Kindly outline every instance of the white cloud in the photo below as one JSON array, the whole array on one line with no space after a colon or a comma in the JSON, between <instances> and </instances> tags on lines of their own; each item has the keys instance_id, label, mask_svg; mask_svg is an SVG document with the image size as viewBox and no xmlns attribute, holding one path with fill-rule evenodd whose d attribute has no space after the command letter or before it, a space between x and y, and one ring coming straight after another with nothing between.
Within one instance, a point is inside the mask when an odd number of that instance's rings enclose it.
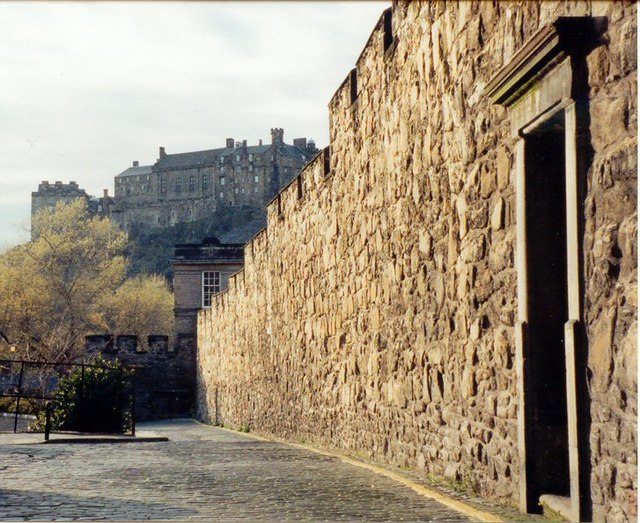
<instances>
[{"instance_id":1,"label":"white cloud","mask_svg":"<svg viewBox=\"0 0 640 523\"><path fill-rule=\"evenodd\" d=\"M227 136L250 141L268 140L270 127L284 127L287 141L299 136L313 137L320 146L328 142L327 103L357 58L376 22L389 2L332 2L92 3L24 3L0 2L0 235L0 246L26 238L15 225L28 223L31 192L41 180L75 180L91 194L101 194L103 188L113 188L113 176L126 168L135 159L147 164L156 160L158 146L165 146L169 153L220 147Z\"/></svg>"}]
</instances>

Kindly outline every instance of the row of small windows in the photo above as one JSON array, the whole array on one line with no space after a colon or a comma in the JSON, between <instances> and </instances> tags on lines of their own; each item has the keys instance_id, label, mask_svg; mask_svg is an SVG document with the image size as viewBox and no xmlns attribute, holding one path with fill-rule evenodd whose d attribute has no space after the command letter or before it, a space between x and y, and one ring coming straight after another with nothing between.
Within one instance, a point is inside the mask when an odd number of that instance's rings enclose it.
<instances>
[{"instance_id":1,"label":"row of small windows","mask_svg":"<svg viewBox=\"0 0 640 523\"><path fill-rule=\"evenodd\" d=\"M127 185L139 183L144 177L142 176L132 176L121 179L117 179L116 182L118 184L122 184ZM243 167L239 165L235 165L235 172L238 173L242 172ZM219 173L222 174L225 172L225 166L220 164ZM207 175L203 173L202 177L203 181L203 185L206 185L206 179ZM254 169L254 164L249 164L248 169L251 173ZM146 175L144 178L147 182L150 180L150 175ZM240 162L240 155L236 155L236 160ZM252 161L253 155L249 153L249 160ZM221 163L225 160L221 156ZM266 172L266 168L262 168L263 172Z\"/></svg>"},{"instance_id":2,"label":"row of small windows","mask_svg":"<svg viewBox=\"0 0 640 523\"><path fill-rule=\"evenodd\" d=\"M244 168L244 167L240 165L236 165L234 169L237 174L242 172ZM224 174L225 172L225 166L220 166L218 170L220 174ZM248 172L253 172L254 168L253 164L249 164L247 168ZM266 172L266 168L262 167L263 172ZM256 170L258 169L257 167Z\"/></svg>"},{"instance_id":3,"label":"row of small windows","mask_svg":"<svg viewBox=\"0 0 640 523\"><path fill-rule=\"evenodd\" d=\"M235 188L233 192L236 194L240 193L239 192L243 194L246 192L244 187L239 190L238 188ZM224 199L225 195L224 191L219 193L219 198L222 199ZM259 192L259 188L258 187L254 187L254 193L258 193Z\"/></svg>"},{"instance_id":4,"label":"row of small windows","mask_svg":"<svg viewBox=\"0 0 640 523\"><path fill-rule=\"evenodd\" d=\"M131 176L123 178L116 178L116 184L129 184L138 183L142 181L143 179L147 181L151 180L150 179L150 175L143 176L139 175L140 176Z\"/></svg>"},{"instance_id":5,"label":"row of small windows","mask_svg":"<svg viewBox=\"0 0 640 523\"><path fill-rule=\"evenodd\" d=\"M143 177L141 176L136 176L115 180L118 185L122 184L127 185L139 183ZM205 191L208 187L208 174L202 174L202 187ZM191 175L189 182L189 190L192 191L196 190L195 177ZM235 173L240 174L244 168L239 165L235 165ZM166 192L166 184L163 178L161 181L161 192ZM176 192L181 192L181 182L176 179ZM219 173L224 175L225 169L224 164L219 166ZM248 164L248 172L253 172L254 168L253 164ZM149 190L150 186L143 186L141 190ZM147 175L143 178L148 182L151 176ZM251 162L253 159L253 154L249 154L248 157ZM236 155L236 161L240 161L240 155ZM289 170L285 165L283 168L285 173ZM224 160L224 157L220 157L220 163L222 164ZM263 174L266 174L266 168L262 167Z\"/></svg>"},{"instance_id":6,"label":"row of small windows","mask_svg":"<svg viewBox=\"0 0 640 523\"><path fill-rule=\"evenodd\" d=\"M254 155L250 152L247 156L248 161L250 161L250 162L254 160ZM242 155L238 154L235 155L235 160L236 162L240 162L242 158ZM220 157L220 165L224 164L225 160L226 157ZM270 156L270 161L274 161L275 157L273 153ZM260 159L260 155L256 155L255 157L256 159ZM304 156L302 158L304 161Z\"/></svg>"},{"instance_id":7,"label":"row of small windows","mask_svg":"<svg viewBox=\"0 0 640 523\"><path fill-rule=\"evenodd\" d=\"M196 183L196 176L189 176L189 186L188 188L189 192L193 192L197 190ZM209 178L207 174L203 174L201 180L201 186L204 191L208 190L209 184ZM175 193L182 193L182 178L176 178L175 183ZM160 178L160 193L167 193L167 182L165 178ZM224 186L226 182L226 178L222 175L219 180L220 180L220 185ZM260 179L260 175L254 175L254 183L259 183ZM257 187L256 190L257 193Z\"/></svg>"},{"instance_id":8,"label":"row of small windows","mask_svg":"<svg viewBox=\"0 0 640 523\"><path fill-rule=\"evenodd\" d=\"M208 190L209 186L209 174L201 174L201 186L203 190ZM197 190L196 181L196 176L189 176L189 191L192 192ZM160 193L167 193L167 183L165 178L160 178ZM175 181L175 191L179 193L182 192L183 187L181 178L177 178ZM139 181L137 176L134 181L130 179L118 180L115 181L120 185L121 184L129 185L133 182ZM142 184L140 188L142 192L151 190L151 185ZM240 166L236 166L235 171L238 178L242 173L242 169ZM259 176L255 174L254 180L257 184L259 181ZM225 176L221 176L220 179L221 184L224 185ZM131 188L126 187L126 193L131 195ZM224 168L220 167L220 174L224 174ZM290 170L286 167L283 167L285 174ZM262 173L266 176L266 168L262 168ZM251 164L248 171L253 172L253 166ZM147 180L150 176L146 176Z\"/></svg>"},{"instance_id":9,"label":"row of small windows","mask_svg":"<svg viewBox=\"0 0 640 523\"><path fill-rule=\"evenodd\" d=\"M236 154L235 157L236 161L239 162L241 160L242 156L241 154ZM249 153L248 155L248 159L249 161L253 161L254 157L253 153ZM222 156L218 159L220 159L220 164L223 164L225 160L225 158L226 157ZM259 157L260 156L256 157L259 158Z\"/></svg>"},{"instance_id":10,"label":"row of small windows","mask_svg":"<svg viewBox=\"0 0 640 523\"><path fill-rule=\"evenodd\" d=\"M225 185L226 178L223 176L224 177L220 177L220 185ZM259 183L260 179L259 175L255 175L254 177L254 181L255 183Z\"/></svg>"}]
</instances>

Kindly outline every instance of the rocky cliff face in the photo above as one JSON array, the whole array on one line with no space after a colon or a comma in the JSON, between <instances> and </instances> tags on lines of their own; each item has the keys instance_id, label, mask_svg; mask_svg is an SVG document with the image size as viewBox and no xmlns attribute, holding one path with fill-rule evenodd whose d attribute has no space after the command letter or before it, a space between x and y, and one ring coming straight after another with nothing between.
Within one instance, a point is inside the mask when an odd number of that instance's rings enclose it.
<instances>
[{"instance_id":1,"label":"rocky cliff face","mask_svg":"<svg viewBox=\"0 0 640 523\"><path fill-rule=\"evenodd\" d=\"M262 208L244 206L222 208L211 214L206 218L187 223L181 223L167 228L153 228L137 236L131 244L131 269L132 274L143 273L153 273L164 274L171 280L171 268L169 262L172 256L176 244L185 243L200 243L203 238L212 237L220 238L223 243L247 243L255 234L266 226L266 211Z\"/></svg>"}]
</instances>

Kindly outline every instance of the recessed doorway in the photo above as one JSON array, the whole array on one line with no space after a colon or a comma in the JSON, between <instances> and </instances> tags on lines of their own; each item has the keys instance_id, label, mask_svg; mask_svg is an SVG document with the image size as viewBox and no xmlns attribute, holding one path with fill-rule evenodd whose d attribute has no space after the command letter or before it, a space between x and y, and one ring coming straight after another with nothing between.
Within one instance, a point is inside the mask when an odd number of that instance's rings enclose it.
<instances>
[{"instance_id":1,"label":"recessed doorway","mask_svg":"<svg viewBox=\"0 0 640 523\"><path fill-rule=\"evenodd\" d=\"M524 394L527 459L526 463L528 483L527 495L529 507L536 507L542 494L570 497L570 489L565 332L565 323L569 320L568 305L565 146L564 111L559 111L556 115L526 134L524 146L525 156L526 260L527 269L526 288L528 317L527 339L523 348L525 383Z\"/></svg>"}]
</instances>

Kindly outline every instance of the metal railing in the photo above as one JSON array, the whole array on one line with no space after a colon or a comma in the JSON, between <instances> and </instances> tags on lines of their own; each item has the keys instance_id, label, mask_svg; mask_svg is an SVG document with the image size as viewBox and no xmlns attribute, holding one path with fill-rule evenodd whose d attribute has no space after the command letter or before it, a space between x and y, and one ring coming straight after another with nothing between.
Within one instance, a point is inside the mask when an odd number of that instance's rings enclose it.
<instances>
[{"instance_id":1,"label":"metal railing","mask_svg":"<svg viewBox=\"0 0 640 523\"><path fill-rule=\"evenodd\" d=\"M52 410L54 403L69 403L76 400L72 400L59 395L56 391L61 378L70 376L74 369L80 368L80 401L85 400L85 369L90 368L102 369L114 372L123 372L122 377L127 376L129 384L128 407L123 409L129 412L131 423L131 435L135 436L136 375L134 367L123 367L116 369L102 365L87 363L59 363L44 361L16 360L8 360L0 359L0 397L15 398L15 407L13 433L17 433L21 400L31 400L44 403L45 419L45 426L44 430L45 440L48 440L51 432L51 424Z\"/></svg>"}]
</instances>

